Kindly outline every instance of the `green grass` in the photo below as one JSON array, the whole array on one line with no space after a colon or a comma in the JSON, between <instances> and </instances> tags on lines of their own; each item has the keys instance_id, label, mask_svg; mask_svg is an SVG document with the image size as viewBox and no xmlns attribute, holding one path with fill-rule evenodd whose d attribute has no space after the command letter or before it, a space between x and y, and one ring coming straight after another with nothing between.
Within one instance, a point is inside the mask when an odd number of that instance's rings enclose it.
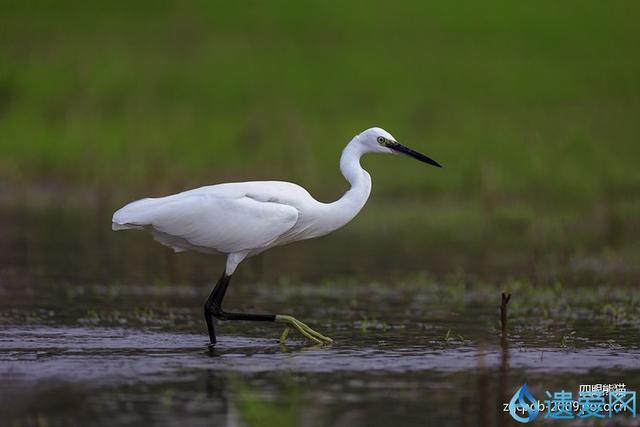
<instances>
[{"instance_id":1,"label":"green grass","mask_svg":"<svg viewBox=\"0 0 640 427\"><path fill-rule=\"evenodd\" d=\"M133 195L158 194L200 184L246 179L281 179L299 182L323 199L335 198L345 186L336 166L341 148L357 132L372 125L384 126L402 141L444 163L444 170L431 169L405 159L372 158L364 161L374 177L375 194L384 199L401 197L473 199L502 203L516 199L534 203L582 205L613 203L640 195L640 119L640 56L637 51L640 8L636 1L588 1L556 2L368 2L259 2L237 5L227 2L111 2L98 6L92 2L0 2L0 179L7 187L24 189L50 182L61 188L96 190L123 199Z\"/></svg>"}]
</instances>

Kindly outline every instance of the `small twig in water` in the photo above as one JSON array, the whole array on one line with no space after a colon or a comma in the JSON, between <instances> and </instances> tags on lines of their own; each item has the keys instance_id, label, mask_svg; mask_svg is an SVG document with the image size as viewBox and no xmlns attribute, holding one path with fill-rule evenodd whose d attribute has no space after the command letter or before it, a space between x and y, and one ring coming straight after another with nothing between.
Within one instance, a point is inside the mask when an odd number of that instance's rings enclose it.
<instances>
[{"instance_id":1,"label":"small twig in water","mask_svg":"<svg viewBox=\"0 0 640 427\"><path fill-rule=\"evenodd\" d=\"M501 303L500 307L501 317L501 326L502 336L506 338L507 328L507 306L510 300L511 295L503 292L501 295Z\"/></svg>"}]
</instances>

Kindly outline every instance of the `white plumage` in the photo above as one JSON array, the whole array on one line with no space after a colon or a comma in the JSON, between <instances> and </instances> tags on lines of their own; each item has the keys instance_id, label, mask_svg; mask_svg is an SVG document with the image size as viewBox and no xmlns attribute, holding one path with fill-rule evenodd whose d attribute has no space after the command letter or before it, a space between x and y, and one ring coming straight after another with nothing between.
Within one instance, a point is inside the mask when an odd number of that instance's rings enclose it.
<instances>
[{"instance_id":1,"label":"white plumage","mask_svg":"<svg viewBox=\"0 0 640 427\"><path fill-rule=\"evenodd\" d=\"M208 253L227 255L225 274L230 277L240 262L247 257L255 255L271 247L324 235L346 224L361 210L369 196L371 188L371 177L360 165L360 159L363 154L371 152L386 153L402 153L439 167L437 162L400 144L387 132L379 128L371 128L354 137L343 151L340 161L340 170L352 187L340 199L332 203L323 203L316 200L303 188L293 183L274 181L266 181L231 183L207 186L160 198L148 198L132 202L115 212L112 219L113 230L134 229L149 229L157 241L178 251L193 250ZM215 342L212 326L209 325L211 339Z\"/></svg>"},{"instance_id":2,"label":"white plumage","mask_svg":"<svg viewBox=\"0 0 640 427\"><path fill-rule=\"evenodd\" d=\"M178 251L193 250L207 253L232 255L227 264L227 274L232 274L240 261L246 257L255 255L271 247L297 240L320 236L342 225L336 215L330 215L331 204L319 203L304 189L296 184L274 181L231 183L207 186L160 198L147 198L130 203L116 212L113 217L113 229L146 228L150 230L157 241Z\"/></svg>"},{"instance_id":3,"label":"white plumage","mask_svg":"<svg viewBox=\"0 0 640 427\"><path fill-rule=\"evenodd\" d=\"M192 249L204 252L226 254L267 247L295 225L299 215L298 209L274 196L282 192L274 189L284 186L261 182L249 182L208 186L161 198L148 198L131 203L116 212L113 218L114 228L148 226L159 241L179 251ZM269 197L264 197L265 191L259 192L260 187L268 187L273 194Z\"/></svg>"}]
</instances>

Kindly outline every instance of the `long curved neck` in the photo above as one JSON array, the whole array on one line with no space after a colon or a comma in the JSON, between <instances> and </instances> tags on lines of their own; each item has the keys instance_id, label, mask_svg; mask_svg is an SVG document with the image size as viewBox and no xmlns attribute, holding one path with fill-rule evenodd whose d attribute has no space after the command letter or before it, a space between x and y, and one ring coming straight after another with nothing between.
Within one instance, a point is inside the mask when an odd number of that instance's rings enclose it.
<instances>
[{"instance_id":1,"label":"long curved neck","mask_svg":"<svg viewBox=\"0 0 640 427\"><path fill-rule=\"evenodd\" d=\"M330 204L330 211L336 224L336 228L341 227L355 217L365 204L370 194L371 188L371 179L369 174L360 166L360 159L364 152L361 145L357 141L358 136L355 136L343 151L340 160L340 170L347 181L351 184L351 188L338 200Z\"/></svg>"}]
</instances>

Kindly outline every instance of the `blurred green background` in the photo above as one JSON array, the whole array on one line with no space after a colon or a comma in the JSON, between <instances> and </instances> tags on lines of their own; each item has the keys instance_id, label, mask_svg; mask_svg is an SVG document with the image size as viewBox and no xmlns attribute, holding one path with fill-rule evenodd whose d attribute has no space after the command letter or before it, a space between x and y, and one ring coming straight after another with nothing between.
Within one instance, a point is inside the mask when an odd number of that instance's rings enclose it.
<instances>
[{"instance_id":1,"label":"blurred green background","mask_svg":"<svg viewBox=\"0 0 640 427\"><path fill-rule=\"evenodd\" d=\"M578 212L603 205L625 216L639 214L640 176L637 164L640 158L640 4L636 1L571 1L287 2L199 2L135 1L86 2L66 1L0 1L0 180L3 193L27 196L35 190L64 194L75 191L120 202L133 197L162 194L193 186L243 179L278 179L298 182L323 201L337 198L346 187L337 167L341 149L355 133L374 125L384 127L400 140L446 165L439 171L406 159L371 156L363 161L373 176L375 201L404 199L498 206L516 203L543 209L562 207Z\"/></svg>"}]
</instances>

